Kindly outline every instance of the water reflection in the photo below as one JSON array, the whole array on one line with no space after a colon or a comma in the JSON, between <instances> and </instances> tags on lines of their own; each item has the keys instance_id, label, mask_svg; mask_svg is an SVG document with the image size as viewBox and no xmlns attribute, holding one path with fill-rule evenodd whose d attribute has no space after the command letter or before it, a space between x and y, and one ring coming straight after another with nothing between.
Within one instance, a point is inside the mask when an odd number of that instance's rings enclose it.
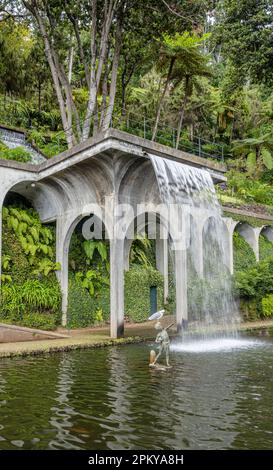
<instances>
[{"instance_id":1,"label":"water reflection","mask_svg":"<svg viewBox=\"0 0 273 470\"><path fill-rule=\"evenodd\" d=\"M173 369L160 373L148 368L149 345L125 346L118 348L72 352L46 357L0 361L0 449L194 449L273 448L273 424L272 401L273 371L272 358L273 348L271 340L264 340L260 346L241 350L200 352L193 353L188 351L172 353Z\"/></svg>"},{"instance_id":2,"label":"water reflection","mask_svg":"<svg viewBox=\"0 0 273 470\"><path fill-rule=\"evenodd\" d=\"M49 443L49 449L81 449L80 445L84 443L81 439L70 432L70 428L73 428L73 419L77 414L70 402L70 396L72 387L74 380L73 376L74 374L74 358L70 355L63 355L59 361L55 393L55 397L56 405L51 407L52 415L49 422L52 427L56 430L56 435Z\"/></svg>"}]
</instances>

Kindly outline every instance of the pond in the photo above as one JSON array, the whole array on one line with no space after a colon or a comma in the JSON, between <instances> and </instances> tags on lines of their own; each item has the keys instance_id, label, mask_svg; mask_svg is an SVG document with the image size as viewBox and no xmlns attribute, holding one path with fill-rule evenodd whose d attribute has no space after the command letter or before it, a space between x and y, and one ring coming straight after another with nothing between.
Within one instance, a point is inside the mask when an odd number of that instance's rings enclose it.
<instances>
[{"instance_id":1,"label":"pond","mask_svg":"<svg viewBox=\"0 0 273 470\"><path fill-rule=\"evenodd\" d=\"M147 364L151 344L142 344L91 350L84 350L32 358L7 359L0 362L0 449L86 449L90 450L147 449L269 449L273 447L273 342L271 338L247 337L236 343L227 343L219 348L215 345L209 348L203 346L176 348L171 355L172 369L164 372L150 370Z\"/></svg>"}]
</instances>

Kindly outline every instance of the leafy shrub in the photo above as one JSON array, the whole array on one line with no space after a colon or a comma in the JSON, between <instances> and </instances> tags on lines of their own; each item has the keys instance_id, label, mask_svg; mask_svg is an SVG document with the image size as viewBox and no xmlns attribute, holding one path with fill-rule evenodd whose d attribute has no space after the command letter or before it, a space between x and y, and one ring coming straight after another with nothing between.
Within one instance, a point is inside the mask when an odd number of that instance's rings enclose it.
<instances>
[{"instance_id":1,"label":"leafy shrub","mask_svg":"<svg viewBox=\"0 0 273 470\"><path fill-rule=\"evenodd\" d=\"M109 318L110 308L110 296L109 287L106 287L100 290L95 296L91 297L87 289L83 287L81 282L75 279L75 277L71 275L69 282L68 309L68 324L69 328L77 328L90 326L97 322L105 321Z\"/></svg>"},{"instance_id":2,"label":"leafy shrub","mask_svg":"<svg viewBox=\"0 0 273 470\"><path fill-rule=\"evenodd\" d=\"M249 177L247 174L238 172L233 170L228 173L228 187L232 194L236 193L239 196L247 201L251 202L255 202L263 204L273 205L273 198L272 196L273 192L273 188L268 184L255 179Z\"/></svg>"},{"instance_id":3,"label":"leafy shrub","mask_svg":"<svg viewBox=\"0 0 273 470\"><path fill-rule=\"evenodd\" d=\"M4 151L10 150L9 149L9 148L4 142L0 140L0 153Z\"/></svg>"},{"instance_id":4,"label":"leafy shrub","mask_svg":"<svg viewBox=\"0 0 273 470\"><path fill-rule=\"evenodd\" d=\"M235 231L233 235L234 262L234 270L239 271L244 270L256 265L256 259L254 253L252 249L246 241L239 233Z\"/></svg>"},{"instance_id":5,"label":"leafy shrub","mask_svg":"<svg viewBox=\"0 0 273 470\"><path fill-rule=\"evenodd\" d=\"M15 147L17 148L9 149L3 149L2 151L0 147L0 159L10 160L14 160L14 161L26 163L31 161L31 156L24 147Z\"/></svg>"},{"instance_id":6,"label":"leafy shrub","mask_svg":"<svg viewBox=\"0 0 273 470\"><path fill-rule=\"evenodd\" d=\"M38 313L30 313L32 314L25 315L21 321L20 320L20 325L31 328L35 328L45 330L52 331L50 330L55 330L57 326L56 317L51 315Z\"/></svg>"},{"instance_id":7,"label":"leafy shrub","mask_svg":"<svg viewBox=\"0 0 273 470\"><path fill-rule=\"evenodd\" d=\"M270 294L273 294L273 258L271 257L256 264L256 266L234 274L234 287L238 297L241 299L241 304L246 312L247 316L249 312L249 309L246 304L251 301L251 308L253 311L253 305L256 304L256 312L258 317L263 316L262 303L262 299ZM253 318L253 313L250 314Z\"/></svg>"},{"instance_id":8,"label":"leafy shrub","mask_svg":"<svg viewBox=\"0 0 273 470\"><path fill-rule=\"evenodd\" d=\"M234 277L235 283L235 287L237 292L241 298L255 298L261 300L265 295L269 293L273 293L273 258L271 257L266 260L262 261L252 268L236 273Z\"/></svg>"},{"instance_id":9,"label":"leafy shrub","mask_svg":"<svg viewBox=\"0 0 273 470\"><path fill-rule=\"evenodd\" d=\"M127 272L125 274L125 312L129 319L136 322L146 321L150 314L150 287L155 286L157 287L158 303L158 309L163 308L163 275L152 267L145 267L145 268L136 265Z\"/></svg>"},{"instance_id":10,"label":"leafy shrub","mask_svg":"<svg viewBox=\"0 0 273 470\"><path fill-rule=\"evenodd\" d=\"M22 286L20 290L22 300L26 306L32 309L38 309L39 311L48 310L55 312L59 310L61 297L60 294L60 289L57 280L54 284L52 283L51 285L37 280L27 280Z\"/></svg>"},{"instance_id":11,"label":"leafy shrub","mask_svg":"<svg viewBox=\"0 0 273 470\"><path fill-rule=\"evenodd\" d=\"M273 245L265 236L261 235L259 238L259 250L260 260L263 260L273 256Z\"/></svg>"},{"instance_id":12,"label":"leafy shrub","mask_svg":"<svg viewBox=\"0 0 273 470\"><path fill-rule=\"evenodd\" d=\"M245 299L241 299L240 302L240 311L243 317L244 322L245 321L255 321L259 319L260 315L260 311L259 304L256 299L249 300Z\"/></svg>"},{"instance_id":13,"label":"leafy shrub","mask_svg":"<svg viewBox=\"0 0 273 470\"><path fill-rule=\"evenodd\" d=\"M17 207L12 207L4 207L2 212L3 216L3 228L4 236L3 251L5 255L9 255L15 262L10 270L12 275L20 258L24 262L28 278L31 271L30 267L33 266L32 272L41 272L46 275L55 270L61 267L51 261L54 256L55 246L54 234L52 229L41 224L38 214L33 209L24 209ZM22 272L19 272L20 276L22 276ZM22 271L22 265L19 270ZM17 251L16 256L14 251Z\"/></svg>"},{"instance_id":14,"label":"leafy shrub","mask_svg":"<svg viewBox=\"0 0 273 470\"><path fill-rule=\"evenodd\" d=\"M262 312L264 316L268 317L273 315L273 294L270 294L263 298L262 299Z\"/></svg>"},{"instance_id":15,"label":"leafy shrub","mask_svg":"<svg viewBox=\"0 0 273 470\"><path fill-rule=\"evenodd\" d=\"M25 313L38 312L44 312L46 311L56 315L60 310L61 298L61 294L58 282L45 283L37 280L28 280L21 285L9 284L3 284L1 287L1 293L0 314L3 318L8 317L15 320L22 319Z\"/></svg>"}]
</instances>

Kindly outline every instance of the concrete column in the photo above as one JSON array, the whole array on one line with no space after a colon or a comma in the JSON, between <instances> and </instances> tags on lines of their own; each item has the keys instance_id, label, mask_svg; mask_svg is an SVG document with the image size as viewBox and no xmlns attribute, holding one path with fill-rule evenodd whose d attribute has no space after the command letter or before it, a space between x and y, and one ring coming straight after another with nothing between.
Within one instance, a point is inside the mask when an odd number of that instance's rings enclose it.
<instances>
[{"instance_id":1,"label":"concrete column","mask_svg":"<svg viewBox=\"0 0 273 470\"><path fill-rule=\"evenodd\" d=\"M70 237L76 223L71 227L68 226L68 222L62 217L58 217L56 223L56 262L59 262L61 265L61 270L57 272L57 277L59 281L61 289L62 295L62 326L66 327L67 323L68 294L68 261L69 253Z\"/></svg>"},{"instance_id":2,"label":"concrete column","mask_svg":"<svg viewBox=\"0 0 273 470\"><path fill-rule=\"evenodd\" d=\"M156 266L157 268L163 276L164 278L164 302L167 302L169 283L169 269L168 262L169 264L168 247L168 239L163 239L157 238L156 241Z\"/></svg>"},{"instance_id":3,"label":"concrete column","mask_svg":"<svg viewBox=\"0 0 273 470\"><path fill-rule=\"evenodd\" d=\"M124 269L125 271L129 271L130 259L130 252L132 245L133 241L134 240L125 238L124 243Z\"/></svg>"},{"instance_id":4,"label":"concrete column","mask_svg":"<svg viewBox=\"0 0 273 470\"><path fill-rule=\"evenodd\" d=\"M175 251L175 265L176 287L176 312L177 332L181 331L183 327L187 324L188 318L187 285L187 265L186 250L181 249Z\"/></svg>"},{"instance_id":5,"label":"concrete column","mask_svg":"<svg viewBox=\"0 0 273 470\"><path fill-rule=\"evenodd\" d=\"M110 299L111 309L110 313L111 325L111 337L114 338L122 337L124 333L124 240L122 239L115 238L110 241Z\"/></svg>"},{"instance_id":6,"label":"concrete column","mask_svg":"<svg viewBox=\"0 0 273 470\"><path fill-rule=\"evenodd\" d=\"M227 251L225 254L225 263L228 268L231 274L235 273L234 272L234 264L233 243L233 236L234 230L236 226L238 223L238 221L235 221L231 218L223 218L223 221L227 228L228 234L227 236L228 238L226 246Z\"/></svg>"}]
</instances>

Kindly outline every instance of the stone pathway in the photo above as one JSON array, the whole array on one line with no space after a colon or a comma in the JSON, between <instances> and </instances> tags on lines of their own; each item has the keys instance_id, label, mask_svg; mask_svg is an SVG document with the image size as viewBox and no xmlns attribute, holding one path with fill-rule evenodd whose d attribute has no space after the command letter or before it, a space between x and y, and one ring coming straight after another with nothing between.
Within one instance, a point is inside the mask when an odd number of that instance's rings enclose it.
<instances>
[{"instance_id":1,"label":"stone pathway","mask_svg":"<svg viewBox=\"0 0 273 470\"><path fill-rule=\"evenodd\" d=\"M22 342L4 343L0 343L0 358L35 355L80 349L95 348L116 345L140 342L150 339L151 340L155 338L154 322L146 323L139 324L127 324L124 338L114 340L109 338L109 328L102 327L72 330L69 331L61 328L56 331L60 334L66 334L68 338ZM249 330L273 327L273 320L264 320L266 321L249 322L243 323L240 327L241 330ZM165 323L168 324L172 322L173 317L169 316L164 318Z\"/></svg>"}]
</instances>

